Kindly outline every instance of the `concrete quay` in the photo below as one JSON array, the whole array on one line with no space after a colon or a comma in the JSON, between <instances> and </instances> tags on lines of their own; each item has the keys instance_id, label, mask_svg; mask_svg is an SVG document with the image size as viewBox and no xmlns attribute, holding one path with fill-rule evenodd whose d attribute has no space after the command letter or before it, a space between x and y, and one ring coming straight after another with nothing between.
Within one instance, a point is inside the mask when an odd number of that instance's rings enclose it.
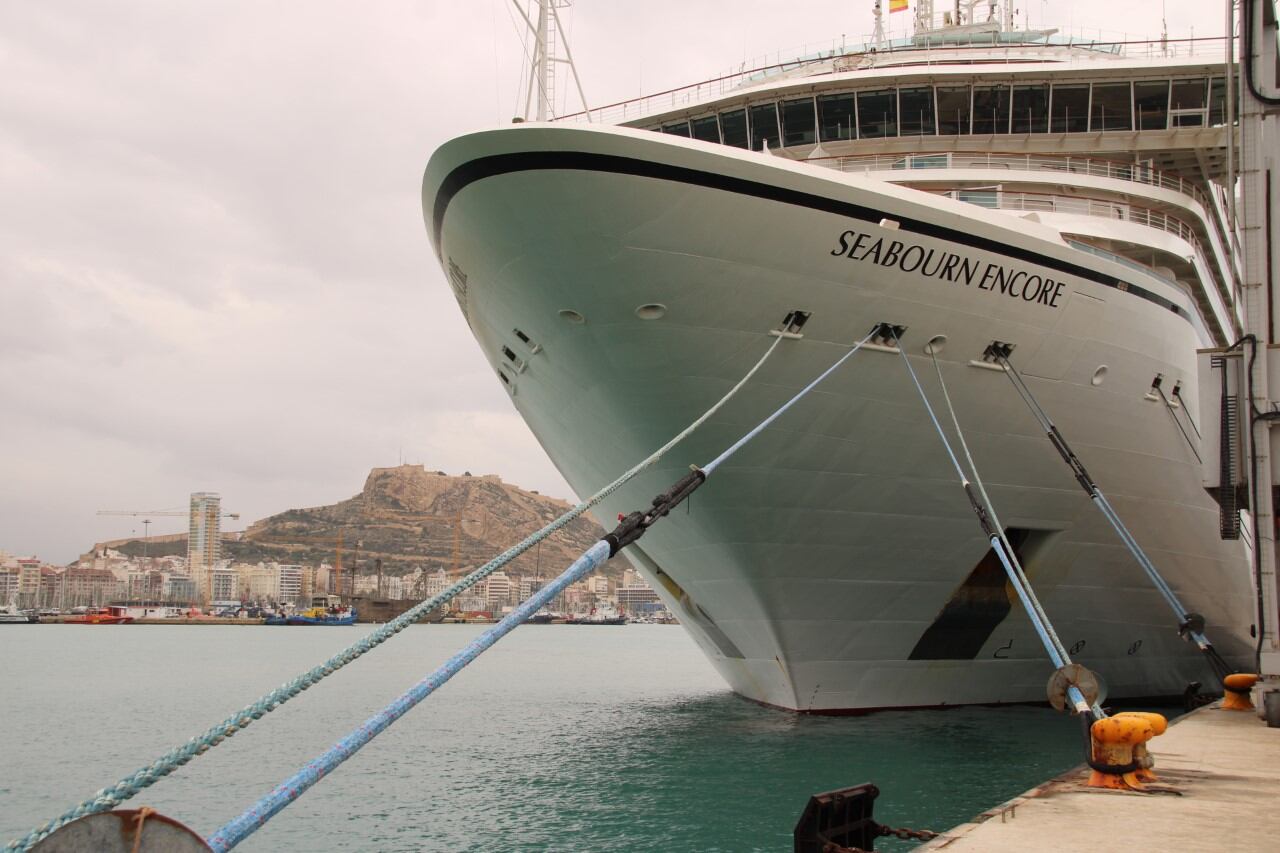
<instances>
[{"instance_id":1,"label":"concrete quay","mask_svg":"<svg viewBox=\"0 0 1280 853\"><path fill-rule=\"evenodd\" d=\"M1153 784L1154 793L1106 791L1084 787L1089 771L1082 767L1046 782L917 848L930 851L997 853L1034 850L1124 850L1128 851L1227 850L1243 853L1280 850L1280 728L1268 728L1255 713L1223 710L1216 704L1183 716L1149 744L1159 781Z\"/></svg>"}]
</instances>

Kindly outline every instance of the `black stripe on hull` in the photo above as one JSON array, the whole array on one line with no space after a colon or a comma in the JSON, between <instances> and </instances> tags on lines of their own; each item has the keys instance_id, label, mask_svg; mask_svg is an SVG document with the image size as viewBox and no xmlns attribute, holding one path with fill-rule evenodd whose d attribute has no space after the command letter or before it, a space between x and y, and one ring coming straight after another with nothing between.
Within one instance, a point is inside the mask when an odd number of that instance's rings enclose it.
<instances>
[{"instance_id":1,"label":"black stripe on hull","mask_svg":"<svg viewBox=\"0 0 1280 853\"><path fill-rule=\"evenodd\" d=\"M487 178L517 172L555 170L590 171L655 179L718 190L839 215L877 226L885 212L862 205L755 181L663 163L621 156L577 151L531 151L494 155L475 159L455 168L443 179L434 201L431 236L438 258L441 253L441 236L445 214L454 196L469 185ZM1169 299L1140 286L1090 268L928 221L908 218L892 213L901 231L939 239L1023 261L1085 279L1148 301L1190 322L1190 313Z\"/></svg>"}]
</instances>

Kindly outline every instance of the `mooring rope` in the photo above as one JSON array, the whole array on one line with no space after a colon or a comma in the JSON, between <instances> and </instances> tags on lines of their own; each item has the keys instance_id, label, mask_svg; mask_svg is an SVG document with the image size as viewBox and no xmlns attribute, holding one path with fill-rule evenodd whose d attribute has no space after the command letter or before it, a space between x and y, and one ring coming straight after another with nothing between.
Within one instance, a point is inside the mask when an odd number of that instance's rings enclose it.
<instances>
[{"instance_id":1,"label":"mooring rope","mask_svg":"<svg viewBox=\"0 0 1280 853\"><path fill-rule=\"evenodd\" d=\"M994 505L987 492L962 430L935 352L931 348L929 354L932 359L946 406L950 414L953 426L971 473L996 532L1008 553L1015 554L1015 550L999 517ZM1065 646L1057 635L1047 614L1036 596L1032 593L1030 600L1047 630L1048 635L1061 656L1066 658L1068 654ZM1030 591L1031 585L1020 563L1015 560L1013 564L1018 571L1019 581Z\"/></svg>"},{"instance_id":2,"label":"mooring rope","mask_svg":"<svg viewBox=\"0 0 1280 853\"><path fill-rule=\"evenodd\" d=\"M652 466L715 414L746 385L772 355L784 338L779 335L745 375L714 405L658 449L587 499L577 504L556 519L433 597L421 602L319 665L280 686L206 731L108 787L19 839L9 842L6 851L25 851L58 828L81 817L110 810L223 741L405 629L426 614L457 596L580 516L636 476Z\"/></svg>"},{"instance_id":3,"label":"mooring rope","mask_svg":"<svg viewBox=\"0 0 1280 853\"><path fill-rule=\"evenodd\" d=\"M1181 634L1195 644L1205 656L1216 676L1221 680L1232 671L1204 634L1204 617L1186 608L1124 523L1121 518L1031 391L1019 371L1005 355L998 354L998 359L1014 387L1082 488L1113 528L1175 615ZM1163 398L1163 391L1157 388ZM1170 408L1165 398L1166 408Z\"/></svg>"},{"instance_id":4,"label":"mooring rope","mask_svg":"<svg viewBox=\"0 0 1280 853\"><path fill-rule=\"evenodd\" d=\"M206 843L217 853L232 849L401 717L444 684L487 649L557 596L568 586L607 560L610 555L609 543L601 539L581 556L563 573L538 591L495 625L488 629L439 667L304 767L282 782L240 815L227 823L207 838Z\"/></svg>"},{"instance_id":5,"label":"mooring rope","mask_svg":"<svg viewBox=\"0 0 1280 853\"><path fill-rule=\"evenodd\" d=\"M718 467L852 356L876 333L872 331L818 377L706 466L693 466L691 472L654 499L650 510L634 512L622 518L617 528L590 548L554 580L384 708L207 838L206 842L215 853L224 853L237 845L445 683L486 650L557 596L570 584L584 576L642 535L655 523L692 494Z\"/></svg>"},{"instance_id":6,"label":"mooring rope","mask_svg":"<svg viewBox=\"0 0 1280 853\"><path fill-rule=\"evenodd\" d=\"M1052 662L1058 670L1071 664L1070 656L1060 643L1035 595L1012 549L1006 551L1002 539L993 526L988 510L979 500L942 427L895 330L889 329L890 333L913 383L953 465L972 508L994 552L1001 563L1011 584ZM1071 685L1066 690L1077 713L1102 715L1101 709L1095 702L1092 707L1077 686ZM947 394L948 407L951 402Z\"/></svg>"}]
</instances>

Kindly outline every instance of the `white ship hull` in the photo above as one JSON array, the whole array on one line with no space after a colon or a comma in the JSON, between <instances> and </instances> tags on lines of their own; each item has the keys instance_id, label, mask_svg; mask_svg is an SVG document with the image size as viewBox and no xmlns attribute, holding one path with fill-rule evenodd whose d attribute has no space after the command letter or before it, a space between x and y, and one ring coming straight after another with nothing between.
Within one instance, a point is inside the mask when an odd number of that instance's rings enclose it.
<instances>
[{"instance_id":1,"label":"white ship hull","mask_svg":"<svg viewBox=\"0 0 1280 853\"><path fill-rule=\"evenodd\" d=\"M1218 537L1218 508L1201 487L1201 466L1164 407L1146 398L1157 373L1196 397L1195 350L1204 344L1193 304L1181 291L1070 247L1044 226L861 177L819 170L770 156L625 129L529 125L455 139L435 153L424 179L426 225L475 336L539 441L578 494L589 494L660 445L724 394L774 340L766 334L792 309L813 312L800 340L788 340L731 404L662 462L604 502L600 518L642 507L693 464L703 464L792 395L880 321L905 326L904 344L935 401L941 398L924 343L945 334L941 361L957 411L1003 524L1028 537L1022 553L1032 582L1072 656L1104 677L1114 698L1174 695L1211 676L1195 649L1178 637L1172 614L1045 439L1002 372L971 365L993 340L1014 343L1013 361L1185 604L1207 617L1210 636L1232 664L1248 663L1252 588L1245 549ZM989 548L897 353L871 350L861 353L730 461L683 507L628 551L733 689L745 697L777 707L814 712L1043 700L1051 666L1026 616L1003 582L976 568Z\"/></svg>"}]
</instances>

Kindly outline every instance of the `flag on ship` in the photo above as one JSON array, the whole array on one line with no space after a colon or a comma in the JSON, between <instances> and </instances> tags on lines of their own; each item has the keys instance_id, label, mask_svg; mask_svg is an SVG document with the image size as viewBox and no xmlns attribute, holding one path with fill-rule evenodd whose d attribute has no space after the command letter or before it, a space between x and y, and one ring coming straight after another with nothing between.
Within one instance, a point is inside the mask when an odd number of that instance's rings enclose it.
<instances>
[{"instance_id":1,"label":"flag on ship","mask_svg":"<svg viewBox=\"0 0 1280 853\"><path fill-rule=\"evenodd\" d=\"M892 13L908 10L908 0L889 0L889 12Z\"/></svg>"}]
</instances>

